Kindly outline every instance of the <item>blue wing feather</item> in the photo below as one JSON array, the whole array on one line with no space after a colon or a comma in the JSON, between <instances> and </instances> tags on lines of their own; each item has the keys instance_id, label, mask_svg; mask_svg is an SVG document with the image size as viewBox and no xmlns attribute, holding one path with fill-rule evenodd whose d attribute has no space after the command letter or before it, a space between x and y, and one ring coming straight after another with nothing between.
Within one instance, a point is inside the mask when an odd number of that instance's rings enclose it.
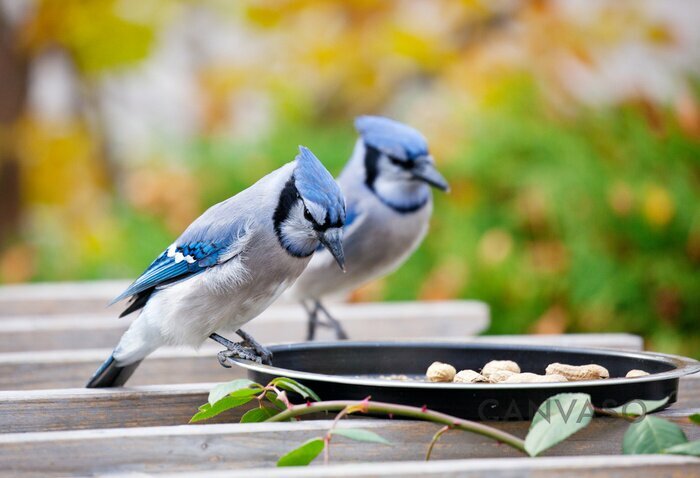
<instances>
[{"instance_id":1,"label":"blue wing feather","mask_svg":"<svg viewBox=\"0 0 700 478\"><path fill-rule=\"evenodd\" d=\"M144 272L141 276L128 287L125 291L111 302L114 303L149 289L177 279L183 279L197 274L216 264L220 254L225 248L215 243L195 243L181 245L176 248L175 252L192 258L195 262L188 262L184 259L176 262L175 255L169 256L167 250L162 253Z\"/></svg>"},{"instance_id":2,"label":"blue wing feather","mask_svg":"<svg viewBox=\"0 0 700 478\"><path fill-rule=\"evenodd\" d=\"M191 224L175 243L175 247L171 246L158 257L125 291L112 301L112 304L128 297L136 295L154 288L189 278L232 258L233 248L242 246L246 242L244 238L249 232L247 223L239 217L236 218L236 204L230 199L213 206Z\"/></svg>"}]
</instances>

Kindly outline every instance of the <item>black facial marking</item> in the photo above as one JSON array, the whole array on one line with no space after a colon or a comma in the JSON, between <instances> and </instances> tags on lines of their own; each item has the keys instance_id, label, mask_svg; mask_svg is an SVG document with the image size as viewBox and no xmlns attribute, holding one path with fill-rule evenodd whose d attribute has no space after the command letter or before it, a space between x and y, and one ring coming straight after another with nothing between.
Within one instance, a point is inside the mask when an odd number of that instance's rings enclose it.
<instances>
[{"instance_id":1,"label":"black facial marking","mask_svg":"<svg viewBox=\"0 0 700 478\"><path fill-rule=\"evenodd\" d=\"M392 156L387 156L391 163L395 165L400 167L405 170L411 170L413 167L414 165L415 164L409 161L402 160Z\"/></svg>"},{"instance_id":2,"label":"black facial marking","mask_svg":"<svg viewBox=\"0 0 700 478\"><path fill-rule=\"evenodd\" d=\"M278 204L273 215L273 219L274 229L279 242L285 248L281 234L281 225L288 217L291 210L295 203L300 198L294 182L294 176L291 176L285 184L280 194Z\"/></svg>"},{"instance_id":3,"label":"black facial marking","mask_svg":"<svg viewBox=\"0 0 700 478\"><path fill-rule=\"evenodd\" d=\"M374 191L374 183L379 173L378 168L378 164L381 153L378 149L368 145L366 145L366 149L364 161L366 174L365 179L365 183L370 190Z\"/></svg>"},{"instance_id":4,"label":"black facial marking","mask_svg":"<svg viewBox=\"0 0 700 478\"><path fill-rule=\"evenodd\" d=\"M366 151L364 160L365 168L365 184L375 195L383 203L398 213L403 214L407 214L415 212L424 207L429 201L428 196L416 203L404 206L393 204L389 202L379 195L373 187L379 173L378 165L379 159L382 154L379 150L371 146L365 144ZM387 156L392 163L407 170L411 170L412 163L408 161L403 161L391 156Z\"/></svg>"},{"instance_id":5,"label":"black facial marking","mask_svg":"<svg viewBox=\"0 0 700 478\"><path fill-rule=\"evenodd\" d=\"M315 221L309 210L305 207L304 208L304 217L306 220L315 224Z\"/></svg>"},{"instance_id":6,"label":"black facial marking","mask_svg":"<svg viewBox=\"0 0 700 478\"><path fill-rule=\"evenodd\" d=\"M335 222L331 222L329 212L326 212L326 215L322 224L314 223L314 229L318 231L325 231L330 228L342 228L344 224L340 219L336 220Z\"/></svg>"}]
</instances>

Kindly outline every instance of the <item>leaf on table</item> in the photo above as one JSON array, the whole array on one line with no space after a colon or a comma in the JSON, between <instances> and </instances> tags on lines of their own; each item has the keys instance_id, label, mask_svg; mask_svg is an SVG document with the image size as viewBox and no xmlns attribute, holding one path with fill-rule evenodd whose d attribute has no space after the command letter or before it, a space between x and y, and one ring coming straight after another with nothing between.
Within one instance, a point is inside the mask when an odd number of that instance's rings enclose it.
<instances>
[{"instance_id":1,"label":"leaf on table","mask_svg":"<svg viewBox=\"0 0 700 478\"><path fill-rule=\"evenodd\" d=\"M284 377L279 377L272 380L270 383L284 390L296 392L304 398L306 399L310 398L316 401L321 401L320 397L312 390L304 385L292 379Z\"/></svg>"},{"instance_id":2,"label":"leaf on table","mask_svg":"<svg viewBox=\"0 0 700 478\"><path fill-rule=\"evenodd\" d=\"M259 408L254 408L246 412L241 418L240 423L251 423L262 422L275 415L280 412L271 408L265 407L257 407Z\"/></svg>"},{"instance_id":3,"label":"leaf on table","mask_svg":"<svg viewBox=\"0 0 700 478\"><path fill-rule=\"evenodd\" d=\"M300 446L287 453L280 458L277 463L277 467L290 466L306 466L318 456L323 450L325 446L325 441L321 438L314 438L304 443Z\"/></svg>"},{"instance_id":4,"label":"leaf on table","mask_svg":"<svg viewBox=\"0 0 700 478\"><path fill-rule=\"evenodd\" d=\"M252 391L252 393L258 392L262 387L258 384L247 379L239 379L229 382L220 384L214 387L209 394L208 399L209 404L213 405L223 398L236 392L238 392L240 397L245 396ZM255 389L250 387L255 386Z\"/></svg>"},{"instance_id":5,"label":"leaf on table","mask_svg":"<svg viewBox=\"0 0 700 478\"><path fill-rule=\"evenodd\" d=\"M669 397L659 400L633 400L618 407L606 409L604 410L618 414L630 416L638 416L645 415L661 408L667 404Z\"/></svg>"},{"instance_id":6,"label":"leaf on table","mask_svg":"<svg viewBox=\"0 0 700 478\"><path fill-rule=\"evenodd\" d=\"M687 439L681 428L676 424L660 418L647 415L641 420L630 425L623 438L623 454L651 454L660 453L674 446L686 443Z\"/></svg>"},{"instance_id":7,"label":"leaf on table","mask_svg":"<svg viewBox=\"0 0 700 478\"><path fill-rule=\"evenodd\" d=\"M525 440L525 449L530 456L536 456L567 438L588 425L594 413L589 395L580 393L564 393L551 397L541 404L534 416Z\"/></svg>"},{"instance_id":8,"label":"leaf on table","mask_svg":"<svg viewBox=\"0 0 700 478\"><path fill-rule=\"evenodd\" d=\"M688 417L690 421L696 424L700 425L700 413L696 413L694 414L693 414Z\"/></svg>"},{"instance_id":9,"label":"leaf on table","mask_svg":"<svg viewBox=\"0 0 700 478\"><path fill-rule=\"evenodd\" d=\"M370 442L391 445L391 442L374 432L365 429L357 428L337 428L332 431L332 435L338 435L358 441L365 442Z\"/></svg>"},{"instance_id":10,"label":"leaf on table","mask_svg":"<svg viewBox=\"0 0 700 478\"><path fill-rule=\"evenodd\" d=\"M690 442L682 443L665 449L662 453L669 454L676 454L696 456L700 456L700 440Z\"/></svg>"},{"instance_id":11,"label":"leaf on table","mask_svg":"<svg viewBox=\"0 0 700 478\"><path fill-rule=\"evenodd\" d=\"M199 408L199 412L194 415L190 420L190 424L213 417L228 410L244 405L253 400L254 396L240 397L235 397L229 396L217 401L213 406L208 403Z\"/></svg>"}]
</instances>

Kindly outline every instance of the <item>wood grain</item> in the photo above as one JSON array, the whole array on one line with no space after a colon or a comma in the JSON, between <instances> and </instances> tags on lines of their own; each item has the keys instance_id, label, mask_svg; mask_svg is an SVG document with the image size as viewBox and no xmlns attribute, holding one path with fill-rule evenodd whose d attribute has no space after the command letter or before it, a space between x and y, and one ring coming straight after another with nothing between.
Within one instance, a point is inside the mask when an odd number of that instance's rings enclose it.
<instances>
[{"instance_id":1,"label":"wood grain","mask_svg":"<svg viewBox=\"0 0 700 478\"><path fill-rule=\"evenodd\" d=\"M19 390L73 388L82 388L97 368L111 354L111 349L38 352L24 352L0 354L0 390ZM237 367L225 369L217 362L216 353L222 347L208 346L196 351L189 349L166 348L160 349L146 359L138 368L128 383L132 385L175 384L198 382L220 382L244 376L245 372Z\"/></svg>"},{"instance_id":2,"label":"wood grain","mask_svg":"<svg viewBox=\"0 0 700 478\"><path fill-rule=\"evenodd\" d=\"M483 303L471 301L441 301L435 302L358 303L354 304L333 303L328 306L335 317L342 321L351 338L357 340L404 339L422 337L468 337L482 332L489 324L489 310ZM117 309L110 314L72 314L0 316L0 352L13 352L31 350L74 350L87 348L114 347L130 322L132 318L116 319ZM306 313L298 304L275 305L246 325L246 330L263 343L287 342L304 340L306 329ZM319 328L318 340L330 340L334 338L329 329Z\"/></svg>"},{"instance_id":3,"label":"wood grain","mask_svg":"<svg viewBox=\"0 0 700 478\"><path fill-rule=\"evenodd\" d=\"M0 288L0 316L7 316L33 314L39 315L61 313L59 314L72 313L99 312L104 311L106 305L129 285L129 281L121 281L104 280L100 281L72 282L61 282L5 285Z\"/></svg>"},{"instance_id":4,"label":"wood grain","mask_svg":"<svg viewBox=\"0 0 700 478\"><path fill-rule=\"evenodd\" d=\"M164 427L128 428L8 434L0 435L0 476L31 473L41 476L127 472L155 473L160 472L253 468L273 465L281 455L310 438L322 436L331 424L330 419L289 423L188 425ZM344 438L335 438L330 455L334 463L349 463L417 460L425 455L427 442L440 426L424 422L392 420L357 419L344 421L342 427L371 429L397 445L359 444ZM625 421L601 418L593 421L588 427L548 452L548 456L610 455L619 453L622 437L628 426ZM434 451L434 459L494 458L519 457L518 452L480 436L461 432L447 432ZM499 428L523 436L525 423L517 422L496 423ZM686 421L678 421L690 439L700 439L700 428Z\"/></svg>"},{"instance_id":5,"label":"wood grain","mask_svg":"<svg viewBox=\"0 0 700 478\"><path fill-rule=\"evenodd\" d=\"M90 348L114 347L130 323L129 319L117 319L104 315L56 315L38 317L34 316L6 317L0 320L0 352L15 352L31 350L76 350ZM355 305L337 307L339 316L353 340L392 340L428 338L468 341L470 337L481 332L488 324L487 315L480 318L466 307L463 312L446 313L439 307L425 311L422 315L406 316L395 306L372 310L365 305ZM582 334L521 336L511 335L480 337L476 338L479 342L560 345L574 347L595 347L631 350L642 350L643 340L638 335L621 334ZM305 340L306 318L294 305L282 310L277 308L250 322L245 328L262 343L275 343ZM329 331L324 329L319 332L319 340L334 340Z\"/></svg>"}]
</instances>

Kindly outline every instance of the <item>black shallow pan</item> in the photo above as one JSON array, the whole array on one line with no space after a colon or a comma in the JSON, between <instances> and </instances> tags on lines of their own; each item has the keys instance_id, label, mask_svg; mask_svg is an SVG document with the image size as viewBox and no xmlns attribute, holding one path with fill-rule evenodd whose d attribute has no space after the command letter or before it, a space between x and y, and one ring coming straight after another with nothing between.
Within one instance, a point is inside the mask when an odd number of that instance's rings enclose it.
<instances>
[{"instance_id":1,"label":"black shallow pan","mask_svg":"<svg viewBox=\"0 0 700 478\"><path fill-rule=\"evenodd\" d=\"M700 362L687 358L656 353L558 347L492 344L469 344L434 342L315 342L272 346L274 367L237 359L232 361L247 369L250 380L265 384L273 378L283 376L298 380L311 388L324 400L361 400L371 395L372 400L419 406L469 419L486 420L519 420L530 419L539 405L548 397L563 392L580 392L589 394L596 407L615 407L636 399L652 400L670 397L668 405L676 401L679 377L700 371ZM513 360L519 364L522 371L543 374L547 365L554 362L576 365L594 363L607 367L612 378L592 381L528 384L474 384L430 383L419 381L399 381L378 377L395 374L421 377L432 362L437 361L453 364L457 370L468 369L478 370L490 360ZM649 372L649 376L631 379L623 377L630 369L639 369Z\"/></svg>"}]
</instances>

